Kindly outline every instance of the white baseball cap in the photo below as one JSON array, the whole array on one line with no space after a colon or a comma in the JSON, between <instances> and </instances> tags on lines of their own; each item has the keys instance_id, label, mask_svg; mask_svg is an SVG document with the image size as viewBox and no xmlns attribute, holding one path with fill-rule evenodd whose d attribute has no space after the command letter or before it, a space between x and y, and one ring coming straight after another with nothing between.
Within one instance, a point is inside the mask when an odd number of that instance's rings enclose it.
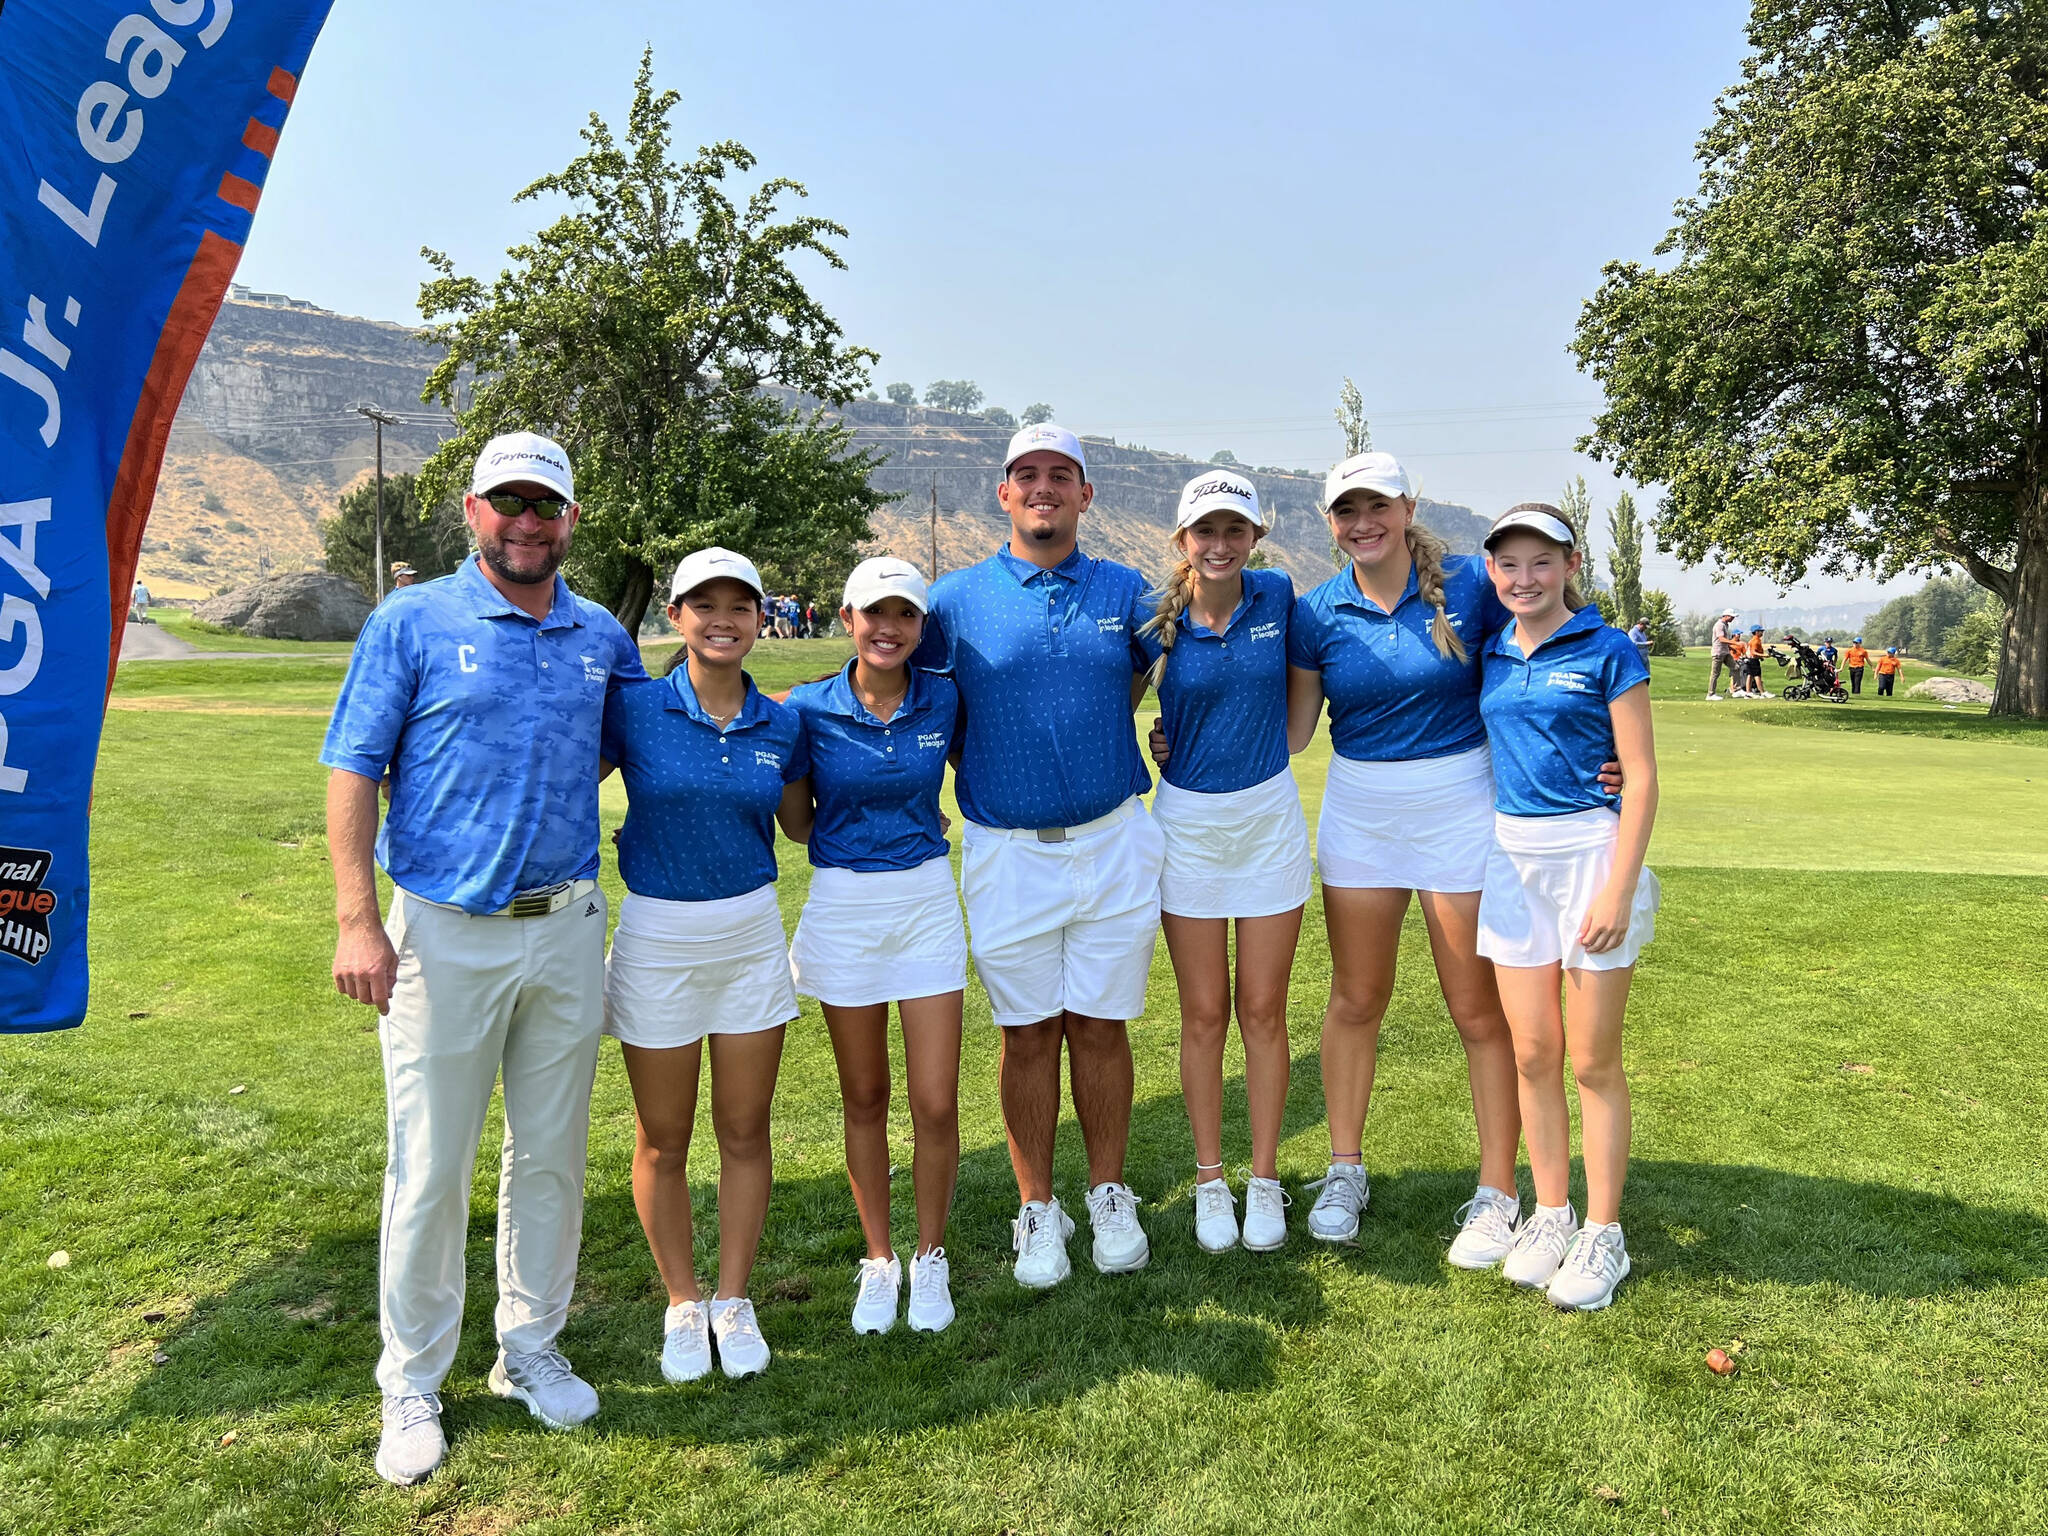
<instances>
[{"instance_id":1,"label":"white baseball cap","mask_svg":"<svg viewBox=\"0 0 2048 1536\"><path fill-rule=\"evenodd\" d=\"M1720 617L1727 618L1735 618L1738 611L1732 608L1727 608L1722 611Z\"/></svg>"},{"instance_id":2,"label":"white baseball cap","mask_svg":"<svg viewBox=\"0 0 2048 1536\"><path fill-rule=\"evenodd\" d=\"M1260 529L1270 528L1270 523L1260 504L1256 487L1245 477L1230 471L1217 469L1206 472L1189 481L1181 492L1175 530L1186 529L1212 510L1238 513Z\"/></svg>"},{"instance_id":3,"label":"white baseball cap","mask_svg":"<svg viewBox=\"0 0 2048 1536\"><path fill-rule=\"evenodd\" d=\"M1495 520L1483 542L1483 547L1490 552L1505 535L1518 529L1527 529L1570 549L1576 547L1576 536L1570 524L1554 508L1542 503L1524 503L1510 509Z\"/></svg>"},{"instance_id":4,"label":"white baseball cap","mask_svg":"<svg viewBox=\"0 0 2048 1536\"><path fill-rule=\"evenodd\" d=\"M1070 458L1079 469L1084 483L1088 475L1085 458L1078 438L1064 427L1048 422L1025 427L1013 436L1007 448L1003 467L1006 476L1016 460L1032 452L1051 451Z\"/></svg>"},{"instance_id":5,"label":"white baseball cap","mask_svg":"<svg viewBox=\"0 0 2048 1536\"><path fill-rule=\"evenodd\" d=\"M1411 480L1404 468L1391 454L1374 451L1351 456L1333 467L1326 475L1324 491L1324 508L1333 507L1339 498L1350 491L1364 490L1398 498L1412 498L1414 494Z\"/></svg>"},{"instance_id":6,"label":"white baseball cap","mask_svg":"<svg viewBox=\"0 0 2048 1536\"><path fill-rule=\"evenodd\" d=\"M842 606L848 609L865 609L888 597L899 597L909 602L921 615L929 612L929 587L921 571L913 563L893 557L875 557L863 561L850 573L845 586Z\"/></svg>"},{"instance_id":7,"label":"white baseball cap","mask_svg":"<svg viewBox=\"0 0 2048 1536\"><path fill-rule=\"evenodd\" d=\"M759 599L765 597L764 585L756 567L747 557L716 546L694 552L679 562L670 585L671 602L713 580L730 578L750 588Z\"/></svg>"},{"instance_id":8,"label":"white baseball cap","mask_svg":"<svg viewBox=\"0 0 2048 1536\"><path fill-rule=\"evenodd\" d=\"M538 434L524 431L499 435L488 442L476 461L470 487L471 494L484 495L505 484L524 481L543 484L559 492L564 499L574 502L573 478L568 455L558 443Z\"/></svg>"}]
</instances>

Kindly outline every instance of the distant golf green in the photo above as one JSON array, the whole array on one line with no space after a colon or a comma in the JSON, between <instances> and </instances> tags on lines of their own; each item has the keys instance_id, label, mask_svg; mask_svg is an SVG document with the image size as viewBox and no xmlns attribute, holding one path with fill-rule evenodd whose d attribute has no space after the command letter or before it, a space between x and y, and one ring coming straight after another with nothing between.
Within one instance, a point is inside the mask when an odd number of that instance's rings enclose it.
<instances>
[{"instance_id":1,"label":"distant golf green","mask_svg":"<svg viewBox=\"0 0 2048 1536\"><path fill-rule=\"evenodd\" d=\"M2048 1070L2048 734L1914 701L1707 703L1699 658L1655 664L1663 810L1652 855L1666 898L1630 1011L1637 1154L1624 1215L1637 1269L1609 1312L1569 1317L1441 1257L1476 1174L1462 1058L1411 919L1365 1145L1374 1197L1357 1247L1309 1241L1301 1185L1326 1162L1315 1045L1329 976L1319 910L1311 913L1292 993L1294 1076L1280 1170L1297 1198L1284 1251L1206 1257L1191 1238L1192 1151L1177 1091L1175 994L1162 945L1136 1046L1139 1092L1130 1163L1154 1257L1140 1276L1076 1275L1051 1293L1021 1292L1007 1269L1015 1194L1003 1145L987 999L971 987L962 1093L965 1160L949 1245L961 1318L947 1334L854 1339L846 1323L860 1243L844 1175L831 1056L814 1008L791 1030L774 1123L778 1181L754 1290L775 1361L759 1380L666 1386L656 1366L662 1296L629 1200L630 1102L616 1049L599 1064L582 1274L563 1346L605 1400L589 1432L555 1435L487 1393L497 1122L474 1184L468 1321L446 1397L451 1459L429 1484L402 1492L375 1479L376 1230L385 1131L374 1016L335 995L318 749L341 660L138 663L120 673L95 794L94 1012L83 1032L0 1043L0 1527L13 1533L600 1532L1776 1531L1985 1533L2048 1530L2048 1195L2039 1176ZM756 678L773 688L837 665L838 642L785 642L760 650ZM693 1159L701 1269L714 1251L716 1151L705 1116ZM1075 1206L1086 1177L1071 1120L1061 1130L1058 1189ZM781 901L793 923L809 878L801 851L783 847ZM1247 1157L1241 1084L1232 1080L1225 1157ZM1322 740L1296 764L1313 813L1328 756ZM899 1092L891 1143L907 1169L910 1130ZM898 1185L897 1234L910 1245L908 1177ZM1716 1344L1739 1363L1727 1379L1702 1364Z\"/></svg>"}]
</instances>

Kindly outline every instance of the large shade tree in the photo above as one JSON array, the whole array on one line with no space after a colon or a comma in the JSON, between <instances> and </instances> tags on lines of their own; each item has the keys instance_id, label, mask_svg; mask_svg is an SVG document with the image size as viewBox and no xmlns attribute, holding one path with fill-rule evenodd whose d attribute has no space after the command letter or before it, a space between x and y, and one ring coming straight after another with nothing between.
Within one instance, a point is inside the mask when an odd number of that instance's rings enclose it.
<instances>
[{"instance_id":1,"label":"large shade tree","mask_svg":"<svg viewBox=\"0 0 2048 1536\"><path fill-rule=\"evenodd\" d=\"M1640 483L1665 487L1655 526L1659 545L1691 563L1717 558L1788 584L1815 568L1841 575L1960 565L2007 605L1995 712L2048 719L2048 188L2048 2L1993 0L1976 8L1918 0L1756 0L1742 79L1722 96L1698 147L1702 180L1659 250L1664 265L1612 263L1582 315L1573 349L1608 397L1585 446Z\"/></svg>"},{"instance_id":2,"label":"large shade tree","mask_svg":"<svg viewBox=\"0 0 2048 1536\"><path fill-rule=\"evenodd\" d=\"M586 148L565 170L536 180L518 199L564 198L570 209L532 240L509 251L512 265L491 283L458 274L444 254L424 252L441 274L421 289L427 337L447 349L424 394L452 406L464 378L476 380L458 431L422 469L420 491L429 503L459 486L480 447L496 432L525 428L555 434L571 454L583 513L570 561L572 579L635 631L665 570L689 550L716 542L752 555L772 588L830 592L871 534L869 515L888 499L867 483L877 458L850 451L851 431L821 410L799 410L775 387L841 406L866 387L874 352L844 344L840 328L806 290L791 262L807 255L839 269L843 227L818 217L781 218L780 199L805 193L796 181L772 177L736 204L726 183L753 170L755 158L737 142L714 143L683 162L672 158L669 120L679 96L653 88L651 52L642 56L623 143L595 113L581 135Z\"/></svg>"}]
</instances>

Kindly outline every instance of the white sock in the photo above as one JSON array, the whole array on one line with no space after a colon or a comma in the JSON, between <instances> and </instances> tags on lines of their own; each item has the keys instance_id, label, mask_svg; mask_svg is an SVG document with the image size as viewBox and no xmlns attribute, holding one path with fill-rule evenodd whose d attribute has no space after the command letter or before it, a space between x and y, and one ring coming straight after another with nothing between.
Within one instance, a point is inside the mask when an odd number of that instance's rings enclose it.
<instances>
[{"instance_id":1,"label":"white sock","mask_svg":"<svg viewBox=\"0 0 2048 1536\"><path fill-rule=\"evenodd\" d=\"M1569 1219L1572 1214L1572 1208L1569 1202L1561 1206L1546 1206L1539 1203L1536 1207L1536 1212L1539 1216L1544 1215Z\"/></svg>"}]
</instances>

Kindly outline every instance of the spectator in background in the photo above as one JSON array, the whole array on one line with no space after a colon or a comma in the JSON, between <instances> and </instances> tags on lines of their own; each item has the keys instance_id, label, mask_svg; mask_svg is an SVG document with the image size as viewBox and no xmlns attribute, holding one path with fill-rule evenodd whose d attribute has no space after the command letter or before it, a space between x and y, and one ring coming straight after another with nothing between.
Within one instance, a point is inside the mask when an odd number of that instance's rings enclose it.
<instances>
[{"instance_id":1,"label":"spectator in background","mask_svg":"<svg viewBox=\"0 0 2048 1536\"><path fill-rule=\"evenodd\" d=\"M418 579L418 572L409 562L399 561L391 565L392 586L394 590L414 584Z\"/></svg>"},{"instance_id":2,"label":"spectator in background","mask_svg":"<svg viewBox=\"0 0 2048 1536\"><path fill-rule=\"evenodd\" d=\"M1639 618L1628 632L1628 637L1646 666L1648 666L1652 650L1652 640L1645 620Z\"/></svg>"},{"instance_id":3,"label":"spectator in background","mask_svg":"<svg viewBox=\"0 0 2048 1536\"><path fill-rule=\"evenodd\" d=\"M1817 654L1830 668L1834 668L1838 662L1838 652L1832 641L1832 637L1826 637L1817 649Z\"/></svg>"},{"instance_id":4,"label":"spectator in background","mask_svg":"<svg viewBox=\"0 0 2048 1536\"><path fill-rule=\"evenodd\" d=\"M1884 655L1880 656L1876 661L1877 681L1877 694L1881 697L1890 697L1894 695L1895 680L1904 663L1896 647L1888 647Z\"/></svg>"},{"instance_id":5,"label":"spectator in background","mask_svg":"<svg viewBox=\"0 0 2048 1536\"><path fill-rule=\"evenodd\" d=\"M139 576L134 583L131 599L131 609L130 618L136 623L149 623L148 612L152 596Z\"/></svg>"},{"instance_id":6,"label":"spectator in background","mask_svg":"<svg viewBox=\"0 0 2048 1536\"><path fill-rule=\"evenodd\" d=\"M802 633L804 638L816 638L818 634L818 611L814 600L809 600L804 604Z\"/></svg>"},{"instance_id":7,"label":"spectator in background","mask_svg":"<svg viewBox=\"0 0 2048 1536\"><path fill-rule=\"evenodd\" d=\"M1860 695L1864 671L1869 662L1869 652L1864 648L1863 637L1856 636L1844 655L1849 675L1851 695Z\"/></svg>"},{"instance_id":8,"label":"spectator in background","mask_svg":"<svg viewBox=\"0 0 2048 1536\"><path fill-rule=\"evenodd\" d=\"M1725 610L1713 626L1711 641L1712 664L1708 700L1721 699L1720 681L1723 668L1728 667L1731 675L1731 693L1739 693L1741 689L1741 669L1735 648L1740 644L1734 633L1735 610Z\"/></svg>"}]
</instances>

